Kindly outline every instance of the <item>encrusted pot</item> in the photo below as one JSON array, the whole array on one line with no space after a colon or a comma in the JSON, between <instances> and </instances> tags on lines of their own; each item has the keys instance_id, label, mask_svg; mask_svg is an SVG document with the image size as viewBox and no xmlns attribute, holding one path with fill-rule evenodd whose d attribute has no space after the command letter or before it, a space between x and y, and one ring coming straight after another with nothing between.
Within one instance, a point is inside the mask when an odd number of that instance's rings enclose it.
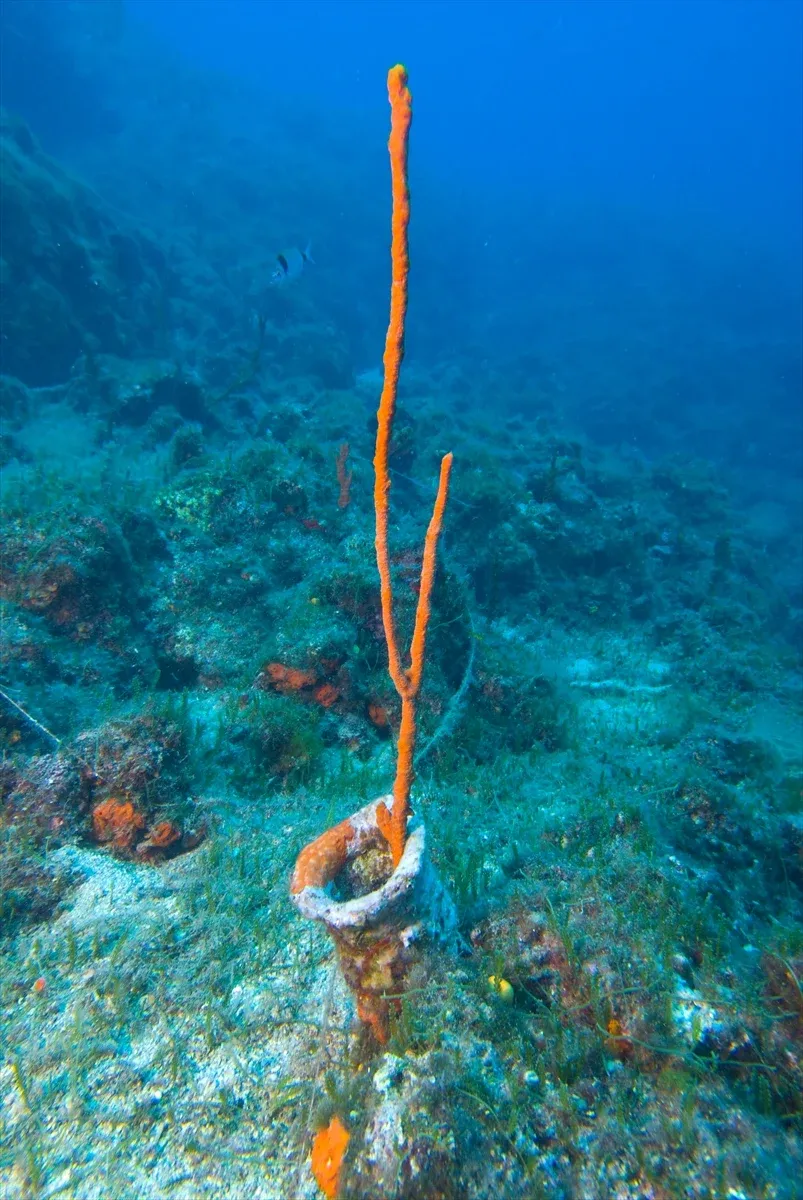
<instances>
[{"instance_id":1,"label":"encrusted pot","mask_svg":"<svg viewBox=\"0 0 803 1200\"><path fill-rule=\"evenodd\" d=\"M393 870L388 845L377 824L377 807L383 803L392 810L393 796L380 797L310 843L299 854L291 882L291 899L304 917L323 922L334 942L344 978L356 997L358 1014L382 1044L387 1040L389 1016L425 944L434 944L449 952L458 949L457 910L427 857L425 828L421 820L411 819L401 860Z\"/></svg>"}]
</instances>

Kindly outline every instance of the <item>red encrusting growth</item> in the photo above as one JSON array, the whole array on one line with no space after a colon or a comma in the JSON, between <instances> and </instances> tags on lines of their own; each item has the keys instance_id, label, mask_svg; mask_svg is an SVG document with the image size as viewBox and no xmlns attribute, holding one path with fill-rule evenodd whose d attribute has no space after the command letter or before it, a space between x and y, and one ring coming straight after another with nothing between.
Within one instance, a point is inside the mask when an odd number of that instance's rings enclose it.
<instances>
[{"instance_id":1,"label":"red encrusting growth","mask_svg":"<svg viewBox=\"0 0 803 1200\"><path fill-rule=\"evenodd\" d=\"M378 825L390 845L394 866L400 862L405 845L416 731L416 699L422 679L438 543L447 499L453 454L446 454L441 463L438 489L433 513L426 535L409 668L402 666L394 619L388 543L388 524L390 483L388 460L400 369L403 356L409 266L408 235L410 204L407 177L407 145L412 116L412 103L405 68L397 64L388 73L388 89L391 108L391 131L388 145L391 163L392 203L392 275L389 322L383 359L384 380L378 413L378 426L374 460L375 476L374 497L376 520L375 546L381 587L382 618L388 651L389 673L402 702L392 814L384 804L377 811Z\"/></svg>"},{"instance_id":2,"label":"red encrusting growth","mask_svg":"<svg viewBox=\"0 0 803 1200\"><path fill-rule=\"evenodd\" d=\"M113 797L97 804L92 811L92 833L95 841L102 844L109 844L118 851L131 850L134 845L144 834L146 823L145 817L130 800L119 800Z\"/></svg>"},{"instance_id":3,"label":"red encrusting growth","mask_svg":"<svg viewBox=\"0 0 803 1200\"><path fill-rule=\"evenodd\" d=\"M339 487L338 507L343 509L349 506L350 500L350 490L353 476L353 472L348 467L348 461L350 450L349 443L343 442L340 447L336 459L336 468Z\"/></svg>"}]
</instances>

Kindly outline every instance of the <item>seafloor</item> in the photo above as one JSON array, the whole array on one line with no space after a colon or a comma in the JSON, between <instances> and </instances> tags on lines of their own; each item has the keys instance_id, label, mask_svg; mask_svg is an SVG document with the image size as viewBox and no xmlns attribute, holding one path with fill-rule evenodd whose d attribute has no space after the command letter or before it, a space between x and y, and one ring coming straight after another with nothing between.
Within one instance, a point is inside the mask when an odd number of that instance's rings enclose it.
<instances>
[{"instance_id":1,"label":"seafloor","mask_svg":"<svg viewBox=\"0 0 803 1200\"><path fill-rule=\"evenodd\" d=\"M779 1199L800 1195L803 1067L803 796L800 529L782 471L771 494L700 453L642 453L578 427L547 369L525 359L494 377L447 353L406 368L393 446L392 557L403 629L408 632L439 454L451 448L456 460L428 648L414 805L427 824L432 855L459 908L463 953L430 958L380 1047L359 1026L325 934L299 918L287 897L291 866L302 844L389 787L399 704L387 674L373 543L372 460L378 383L332 315L316 311L313 289L268 294L257 318L214 257L231 229L170 241L159 229L158 196L147 221L123 213L123 168L85 163L97 191L45 154L25 122L7 113L1 129L3 297L0 770L0 1192L11 1198L313 1200L310 1149L313 1133L335 1113L350 1132L340 1185L342 1200Z\"/></svg>"}]
</instances>

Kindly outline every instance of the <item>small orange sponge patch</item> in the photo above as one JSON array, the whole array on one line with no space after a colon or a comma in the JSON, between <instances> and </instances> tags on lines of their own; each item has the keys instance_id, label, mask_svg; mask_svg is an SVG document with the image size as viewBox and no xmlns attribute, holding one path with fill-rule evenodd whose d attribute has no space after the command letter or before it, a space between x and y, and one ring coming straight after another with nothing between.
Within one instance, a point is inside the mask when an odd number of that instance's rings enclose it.
<instances>
[{"instance_id":1,"label":"small orange sponge patch","mask_svg":"<svg viewBox=\"0 0 803 1200\"><path fill-rule=\"evenodd\" d=\"M291 882L290 894L297 894L308 886L323 887L337 876L347 861L350 843L356 831L348 818L321 835L311 843L304 847L297 859Z\"/></svg>"},{"instance_id":2,"label":"small orange sponge patch","mask_svg":"<svg viewBox=\"0 0 803 1200\"><path fill-rule=\"evenodd\" d=\"M351 1136L337 1116L333 1116L328 1125L317 1133L313 1141L311 1156L312 1173L323 1194L330 1200L335 1200L339 1191L342 1162Z\"/></svg>"},{"instance_id":3,"label":"small orange sponge patch","mask_svg":"<svg viewBox=\"0 0 803 1200\"><path fill-rule=\"evenodd\" d=\"M122 801L115 798L110 798L95 806L92 813L92 830L96 841L100 843L111 843L117 850L130 850L136 841L141 837L146 825L145 817L135 807L131 801Z\"/></svg>"}]
</instances>

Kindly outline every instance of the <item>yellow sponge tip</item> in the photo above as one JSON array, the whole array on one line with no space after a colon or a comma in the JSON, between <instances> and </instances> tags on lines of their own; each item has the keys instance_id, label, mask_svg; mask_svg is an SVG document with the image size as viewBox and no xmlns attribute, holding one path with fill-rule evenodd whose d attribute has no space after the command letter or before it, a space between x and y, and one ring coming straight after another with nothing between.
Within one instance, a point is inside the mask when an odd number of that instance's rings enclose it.
<instances>
[{"instance_id":1,"label":"yellow sponge tip","mask_svg":"<svg viewBox=\"0 0 803 1200\"><path fill-rule=\"evenodd\" d=\"M491 974L488 978L488 982L492 990L507 1004L512 1004L514 999L514 991L513 987L509 981L503 978Z\"/></svg>"},{"instance_id":2,"label":"yellow sponge tip","mask_svg":"<svg viewBox=\"0 0 803 1200\"><path fill-rule=\"evenodd\" d=\"M406 87L408 79L408 74L406 68L401 64L397 64L390 68L388 74L388 89L401 90Z\"/></svg>"}]
</instances>

